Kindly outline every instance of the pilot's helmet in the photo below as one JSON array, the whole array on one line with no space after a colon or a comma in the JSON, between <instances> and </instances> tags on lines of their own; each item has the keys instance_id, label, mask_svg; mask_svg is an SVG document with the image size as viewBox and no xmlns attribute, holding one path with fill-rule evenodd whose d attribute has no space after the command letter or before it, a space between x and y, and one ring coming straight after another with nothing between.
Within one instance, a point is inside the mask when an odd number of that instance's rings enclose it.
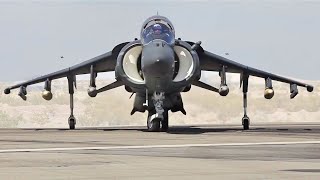
<instances>
[{"instance_id":1,"label":"pilot's helmet","mask_svg":"<svg viewBox=\"0 0 320 180\"><path fill-rule=\"evenodd\" d=\"M157 34L161 34L162 32L162 26L159 24L154 24L152 27L154 33Z\"/></svg>"}]
</instances>

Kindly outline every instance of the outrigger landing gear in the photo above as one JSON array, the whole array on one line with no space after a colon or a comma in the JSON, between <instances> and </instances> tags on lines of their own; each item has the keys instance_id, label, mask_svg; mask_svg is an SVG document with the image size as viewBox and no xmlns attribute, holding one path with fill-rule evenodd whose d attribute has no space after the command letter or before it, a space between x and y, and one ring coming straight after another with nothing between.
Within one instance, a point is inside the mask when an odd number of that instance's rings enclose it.
<instances>
[{"instance_id":1,"label":"outrigger landing gear","mask_svg":"<svg viewBox=\"0 0 320 180\"><path fill-rule=\"evenodd\" d=\"M247 98L248 86L248 82L249 76L245 74L243 76L243 102L244 114L244 118L243 116L242 121L243 129L245 130L249 130L250 123L250 119L247 115Z\"/></svg>"},{"instance_id":2,"label":"outrigger landing gear","mask_svg":"<svg viewBox=\"0 0 320 180\"><path fill-rule=\"evenodd\" d=\"M245 115L242 119L242 123L244 131L245 130L249 130L250 121L249 117Z\"/></svg>"},{"instance_id":3,"label":"outrigger landing gear","mask_svg":"<svg viewBox=\"0 0 320 180\"><path fill-rule=\"evenodd\" d=\"M69 128L70 129L75 129L76 121L76 120L73 114L74 104L74 100L73 96L74 92L74 78L68 76L68 83L70 98L70 116L68 120Z\"/></svg>"}]
</instances>

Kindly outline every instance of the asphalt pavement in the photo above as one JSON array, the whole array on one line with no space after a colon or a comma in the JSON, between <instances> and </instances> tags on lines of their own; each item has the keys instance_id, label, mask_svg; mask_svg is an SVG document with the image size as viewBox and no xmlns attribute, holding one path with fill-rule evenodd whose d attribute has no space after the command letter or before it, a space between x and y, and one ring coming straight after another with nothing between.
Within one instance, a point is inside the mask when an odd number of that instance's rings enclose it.
<instances>
[{"instance_id":1,"label":"asphalt pavement","mask_svg":"<svg viewBox=\"0 0 320 180\"><path fill-rule=\"evenodd\" d=\"M320 124L262 124L251 126L251 130L243 131L241 126L214 126L210 125L188 126L172 126L168 132L146 132L145 127L84 128L75 130L61 129L0 129L0 179L238 179L320 179Z\"/></svg>"}]
</instances>

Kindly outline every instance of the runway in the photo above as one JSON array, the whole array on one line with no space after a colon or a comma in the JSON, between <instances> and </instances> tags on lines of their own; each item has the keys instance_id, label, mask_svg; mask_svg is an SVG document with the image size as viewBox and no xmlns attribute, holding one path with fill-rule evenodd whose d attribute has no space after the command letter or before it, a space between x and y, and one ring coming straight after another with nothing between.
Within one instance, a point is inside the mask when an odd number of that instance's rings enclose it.
<instances>
[{"instance_id":1,"label":"runway","mask_svg":"<svg viewBox=\"0 0 320 180\"><path fill-rule=\"evenodd\" d=\"M320 179L320 124L282 124L260 125L252 125L250 131L243 131L241 126L185 126L173 127L167 132L150 133L145 131L145 127L86 128L73 130L61 129L0 129L0 179L196 179L311 179Z\"/></svg>"}]
</instances>

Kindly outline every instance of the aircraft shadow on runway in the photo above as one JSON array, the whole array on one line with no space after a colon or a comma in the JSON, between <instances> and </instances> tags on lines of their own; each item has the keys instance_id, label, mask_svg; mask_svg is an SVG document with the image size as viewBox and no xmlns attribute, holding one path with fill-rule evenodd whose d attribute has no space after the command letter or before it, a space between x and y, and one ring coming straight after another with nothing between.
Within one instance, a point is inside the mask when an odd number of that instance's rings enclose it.
<instances>
[{"instance_id":1,"label":"aircraft shadow on runway","mask_svg":"<svg viewBox=\"0 0 320 180\"><path fill-rule=\"evenodd\" d=\"M283 171L298 172L305 172L316 173L320 173L320 169L290 169L286 170L281 170Z\"/></svg>"},{"instance_id":2,"label":"aircraft shadow on runway","mask_svg":"<svg viewBox=\"0 0 320 180\"><path fill-rule=\"evenodd\" d=\"M239 127L240 128L221 128L209 127L211 128L204 127L200 127L190 126L188 127L173 127L168 130L167 133L172 134L201 134L206 133L223 132L231 132L243 130Z\"/></svg>"},{"instance_id":3,"label":"aircraft shadow on runway","mask_svg":"<svg viewBox=\"0 0 320 180\"><path fill-rule=\"evenodd\" d=\"M238 131L242 131L242 127L236 128L217 128L209 127L211 128L206 127L186 126L177 126L173 127L170 127L168 131L162 133L177 134L199 134L217 132L226 132L230 131L231 132ZM54 130L59 131L90 131L94 130L99 131L133 131L148 132L147 128L141 127L115 127L97 128L91 127L89 128L78 128L74 130L70 130L65 128L60 128L56 129L50 128L24 129L24 130L41 131L45 131L49 130L50 131ZM160 133L158 132L149 132L152 133Z\"/></svg>"},{"instance_id":4,"label":"aircraft shadow on runway","mask_svg":"<svg viewBox=\"0 0 320 180\"><path fill-rule=\"evenodd\" d=\"M286 128L280 127L282 128L276 127L254 127L249 130L244 131L240 125L238 128L233 126L233 127L228 128L227 126L219 127L208 127L202 126L204 127L194 126L172 126L174 127L170 127L168 131L162 133L175 134L199 134L210 133L233 132L248 132L252 133L259 132L259 133L263 132L296 133L320 133L320 128L316 127L317 128L301 127L284 127ZM79 128L74 130L64 129L66 128L56 129L41 128L33 129L26 129L24 130L44 131L48 130L69 131L93 131L91 130L98 131L133 131L148 132L146 128L141 126L137 127L133 127L127 126L129 127L104 127L100 128L96 127L84 128ZM158 132L151 132L154 133L160 133Z\"/></svg>"},{"instance_id":5,"label":"aircraft shadow on runway","mask_svg":"<svg viewBox=\"0 0 320 180\"><path fill-rule=\"evenodd\" d=\"M199 134L217 132L227 132L242 131L242 127L236 128L225 128L207 127L187 126L173 126L175 127L170 127L168 131L162 133L177 134ZM22 130L35 131L71 131L69 132L76 131L74 132L81 131L129 131L133 131L148 132L148 130L144 127L131 127L127 126L129 127L102 127L78 128L74 130L70 130L66 128L35 128L37 129L30 128L26 128ZM149 132L152 133L160 133L158 132Z\"/></svg>"}]
</instances>

